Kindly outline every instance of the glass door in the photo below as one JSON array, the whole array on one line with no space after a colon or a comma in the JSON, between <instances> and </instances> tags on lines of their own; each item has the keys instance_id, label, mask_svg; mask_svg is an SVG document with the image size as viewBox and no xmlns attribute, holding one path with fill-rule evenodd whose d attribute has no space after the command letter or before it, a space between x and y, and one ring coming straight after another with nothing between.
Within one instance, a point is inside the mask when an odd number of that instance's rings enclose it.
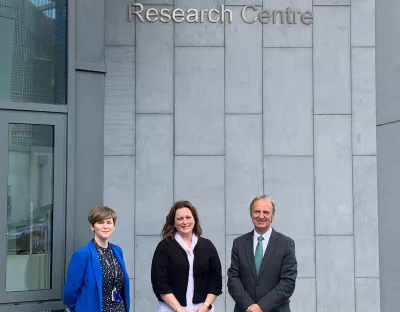
<instances>
[{"instance_id":1,"label":"glass door","mask_svg":"<svg viewBox=\"0 0 400 312\"><path fill-rule=\"evenodd\" d=\"M63 272L65 185L66 125L66 116L54 114L25 112L0 111L0 266L0 303L32 301L61 299Z\"/></svg>"}]
</instances>

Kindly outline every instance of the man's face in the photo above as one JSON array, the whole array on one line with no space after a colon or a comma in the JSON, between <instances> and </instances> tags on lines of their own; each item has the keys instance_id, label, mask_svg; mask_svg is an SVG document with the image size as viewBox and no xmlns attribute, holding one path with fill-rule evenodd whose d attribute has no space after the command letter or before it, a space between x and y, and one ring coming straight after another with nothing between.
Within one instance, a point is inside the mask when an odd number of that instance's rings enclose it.
<instances>
[{"instance_id":1,"label":"man's face","mask_svg":"<svg viewBox=\"0 0 400 312\"><path fill-rule=\"evenodd\" d=\"M273 207L271 202L263 199L261 199L254 202L253 207L251 213L251 218L255 228L256 232L261 235L268 231L272 223L274 216L273 211Z\"/></svg>"}]
</instances>

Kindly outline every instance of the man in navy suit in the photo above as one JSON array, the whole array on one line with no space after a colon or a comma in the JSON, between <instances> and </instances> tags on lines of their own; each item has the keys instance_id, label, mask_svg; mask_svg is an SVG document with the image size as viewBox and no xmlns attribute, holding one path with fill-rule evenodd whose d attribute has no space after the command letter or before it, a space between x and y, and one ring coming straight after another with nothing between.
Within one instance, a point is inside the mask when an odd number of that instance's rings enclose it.
<instances>
[{"instance_id":1,"label":"man in navy suit","mask_svg":"<svg viewBox=\"0 0 400 312\"><path fill-rule=\"evenodd\" d=\"M271 197L263 194L254 198L250 205L250 215L254 226L254 230L235 239L233 243L231 258L231 265L228 271L228 290L235 302L234 312L290 312L289 299L294 292L297 275L297 263L295 255L295 244L293 239L275 231L271 226L275 213L275 204Z\"/></svg>"}]
</instances>

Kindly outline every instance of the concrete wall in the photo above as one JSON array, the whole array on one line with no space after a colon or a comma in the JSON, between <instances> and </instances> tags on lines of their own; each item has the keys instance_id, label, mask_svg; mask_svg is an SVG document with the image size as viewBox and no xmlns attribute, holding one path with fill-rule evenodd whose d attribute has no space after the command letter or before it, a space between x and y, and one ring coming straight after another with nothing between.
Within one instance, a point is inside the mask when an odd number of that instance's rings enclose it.
<instances>
[{"instance_id":1,"label":"concrete wall","mask_svg":"<svg viewBox=\"0 0 400 312\"><path fill-rule=\"evenodd\" d=\"M128 22L128 0L105 0L106 27L105 46L107 74L105 78L104 165L104 203L117 209L119 218L113 240L122 246L135 293L132 301L136 311L155 311L156 299L151 290L150 277L150 263L166 214L173 201L184 198L191 200L198 208L206 237L211 239L217 247L223 266L224 285L233 238L252 229L247 206L254 196L264 191L276 200L277 210L274 228L295 238L299 265L299 276L292 302L293 312L380 312L378 242L375 107L375 57L374 0L316 0L291 0L285 2L297 8L313 10L315 17L313 26L297 25L245 24L238 15L245 0L226 0L225 5L234 12L233 24L188 24ZM213 8L225 3L219 1L149 0L141 2L159 8ZM217 311L233 311L233 302L226 290L217 301ZM251 1L267 9L283 9L281 1Z\"/></svg>"},{"instance_id":2,"label":"concrete wall","mask_svg":"<svg viewBox=\"0 0 400 312\"><path fill-rule=\"evenodd\" d=\"M88 225L87 216L90 209L101 204L101 199L104 193L103 178L103 172L104 156L103 152L104 140L103 141L105 95L104 91L105 77L104 20L104 3L97 0L87 0L83 1L75 1L73 13L75 22L73 30L75 31L74 54L69 56L69 63L75 66L74 79L74 86L70 85L71 90L68 105L68 116L69 120L68 135L69 142L68 167L68 204L66 241L67 245L66 259L69 260L73 250L86 245L89 240L93 238L93 234Z\"/></svg>"},{"instance_id":3,"label":"concrete wall","mask_svg":"<svg viewBox=\"0 0 400 312\"><path fill-rule=\"evenodd\" d=\"M400 253L398 238L400 234L400 229L397 221L400 217L398 206L400 199L399 187L400 183L400 147L399 143L400 123L400 107L399 103L400 91L398 87L400 83L400 34L395 14L400 10L400 2L395 0L376 2L376 33L377 37L376 48L377 112L378 187L379 219L380 265L381 312L397 311L399 306L398 297L400 290L400 265L399 261Z\"/></svg>"}]
</instances>

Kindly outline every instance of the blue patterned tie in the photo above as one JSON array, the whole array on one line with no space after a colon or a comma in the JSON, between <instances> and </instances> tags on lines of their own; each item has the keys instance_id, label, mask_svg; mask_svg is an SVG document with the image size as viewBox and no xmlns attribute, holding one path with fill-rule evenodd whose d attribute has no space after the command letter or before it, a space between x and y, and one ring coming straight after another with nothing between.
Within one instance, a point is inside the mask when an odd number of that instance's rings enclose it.
<instances>
[{"instance_id":1,"label":"blue patterned tie","mask_svg":"<svg viewBox=\"0 0 400 312\"><path fill-rule=\"evenodd\" d=\"M255 262L257 273L258 275L260 268L263 257L263 245L262 240L264 240L263 236L259 236L258 239L258 243L256 247L255 254Z\"/></svg>"}]
</instances>

